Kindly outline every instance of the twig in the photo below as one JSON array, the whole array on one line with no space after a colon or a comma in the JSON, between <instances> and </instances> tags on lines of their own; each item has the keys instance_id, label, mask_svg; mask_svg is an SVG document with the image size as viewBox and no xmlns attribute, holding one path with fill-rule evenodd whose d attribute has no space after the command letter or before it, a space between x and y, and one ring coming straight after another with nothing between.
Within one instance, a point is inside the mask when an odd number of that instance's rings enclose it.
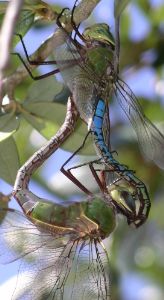
<instances>
[{"instance_id":1,"label":"twig","mask_svg":"<svg viewBox=\"0 0 164 300\"><path fill-rule=\"evenodd\" d=\"M3 72L7 66L9 62L10 52L10 48L12 40L14 28L18 18L19 13L21 9L22 5L24 1L22 0L11 0L8 5L7 9L2 26L0 36L0 103L2 98L1 96L2 80L3 76Z\"/></svg>"}]
</instances>

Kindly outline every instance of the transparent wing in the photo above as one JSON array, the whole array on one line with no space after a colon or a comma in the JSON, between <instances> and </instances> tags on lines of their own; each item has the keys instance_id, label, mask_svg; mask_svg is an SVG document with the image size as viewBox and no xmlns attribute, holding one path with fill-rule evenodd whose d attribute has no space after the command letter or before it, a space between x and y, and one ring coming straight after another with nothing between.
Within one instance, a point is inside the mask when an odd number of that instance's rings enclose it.
<instances>
[{"instance_id":1,"label":"transparent wing","mask_svg":"<svg viewBox=\"0 0 164 300\"><path fill-rule=\"evenodd\" d=\"M114 93L116 98L127 117L130 121L137 135L138 140L140 148L145 158L154 161L158 167L164 169L164 156L163 152L164 146L164 136L150 120L145 116L139 103L136 97L129 87L125 82L120 79L115 83Z\"/></svg>"},{"instance_id":2,"label":"transparent wing","mask_svg":"<svg viewBox=\"0 0 164 300\"><path fill-rule=\"evenodd\" d=\"M0 227L0 256L1 262L8 262L19 259L20 263L17 285L12 300L41 300L45 299L50 300L66 300L70 299L75 300L110 299L110 286L108 268L106 269L108 262L108 258L103 246L99 241L76 238L70 235L65 236L55 235L46 231L41 231L34 225L22 214L12 210L7 213L6 217Z\"/></svg>"},{"instance_id":3,"label":"transparent wing","mask_svg":"<svg viewBox=\"0 0 164 300\"><path fill-rule=\"evenodd\" d=\"M91 79L93 75L92 71L84 61L84 57L82 55L78 46L74 45L73 41L67 35L66 42L60 46L55 50L55 59L61 74L66 84L69 88L72 93L75 102L80 114L81 118L87 122L92 117L95 101L95 90L93 82Z\"/></svg>"},{"instance_id":4,"label":"transparent wing","mask_svg":"<svg viewBox=\"0 0 164 300\"><path fill-rule=\"evenodd\" d=\"M102 244L92 239L84 242L80 243L76 253L74 279L74 283L72 293L72 299L90 299L88 300L97 299L110 299L110 285L109 272L107 267L108 265L108 257L106 253Z\"/></svg>"}]
</instances>

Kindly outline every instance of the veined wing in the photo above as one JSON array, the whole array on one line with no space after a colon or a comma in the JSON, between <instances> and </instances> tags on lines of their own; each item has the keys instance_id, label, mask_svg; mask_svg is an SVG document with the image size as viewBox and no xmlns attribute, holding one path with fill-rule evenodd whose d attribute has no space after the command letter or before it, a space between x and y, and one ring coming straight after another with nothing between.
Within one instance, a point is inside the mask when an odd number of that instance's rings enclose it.
<instances>
[{"instance_id":1,"label":"veined wing","mask_svg":"<svg viewBox=\"0 0 164 300\"><path fill-rule=\"evenodd\" d=\"M108 267L106 271L106 265L108 261L107 255L102 243L97 240L88 238L84 240L68 234L64 235L56 234L45 230L41 231L33 224L21 213L13 210L9 210L6 217L0 227L0 261L11 261L19 259L20 263L17 285L16 289L12 298L14 300L41 300L45 299L50 300L65 300L69 299L74 300L90 300L99 299L106 300L110 299L109 293L110 289Z\"/></svg>"},{"instance_id":2,"label":"veined wing","mask_svg":"<svg viewBox=\"0 0 164 300\"><path fill-rule=\"evenodd\" d=\"M136 97L132 91L126 83L119 78L115 83L114 90L115 96L121 107L126 115L130 121L137 135L138 141L142 152L145 158L154 161L157 166L164 169L164 157L163 153L164 145L164 136L150 120L145 116L139 103Z\"/></svg>"},{"instance_id":3,"label":"veined wing","mask_svg":"<svg viewBox=\"0 0 164 300\"><path fill-rule=\"evenodd\" d=\"M84 119L88 124L88 120L92 117L95 101L95 88L92 79L94 75L92 71L89 67L85 62L84 55L81 54L82 46L77 44L77 46L73 42L70 37L66 36L66 42L57 48L55 50L55 59L61 74L66 84L69 88L72 93L75 103L82 119ZM71 61L70 66L67 62ZM68 66L66 68L66 61ZM65 34L64 30L62 34ZM81 46L81 49L77 48Z\"/></svg>"}]
</instances>

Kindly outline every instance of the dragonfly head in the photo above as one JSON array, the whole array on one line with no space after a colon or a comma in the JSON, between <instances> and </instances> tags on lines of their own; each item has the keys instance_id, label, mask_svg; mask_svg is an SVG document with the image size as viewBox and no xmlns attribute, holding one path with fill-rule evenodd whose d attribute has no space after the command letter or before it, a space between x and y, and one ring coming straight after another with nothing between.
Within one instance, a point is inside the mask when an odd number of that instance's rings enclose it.
<instances>
[{"instance_id":1,"label":"dragonfly head","mask_svg":"<svg viewBox=\"0 0 164 300\"><path fill-rule=\"evenodd\" d=\"M147 216L147 212L148 211L144 212L144 201L142 193L138 194L135 187L127 181L123 179L121 179L115 183L108 186L107 188L108 192L111 196L115 206L118 211L119 212L127 217L127 220L128 224L132 224L136 227L138 227L143 224L146 220Z\"/></svg>"},{"instance_id":2,"label":"dragonfly head","mask_svg":"<svg viewBox=\"0 0 164 300\"><path fill-rule=\"evenodd\" d=\"M104 23L98 23L100 24L95 24L85 29L83 33L84 37L92 42L92 41L96 41L106 45L111 46L112 49L114 49L115 44L114 39L111 33L108 25Z\"/></svg>"}]
</instances>

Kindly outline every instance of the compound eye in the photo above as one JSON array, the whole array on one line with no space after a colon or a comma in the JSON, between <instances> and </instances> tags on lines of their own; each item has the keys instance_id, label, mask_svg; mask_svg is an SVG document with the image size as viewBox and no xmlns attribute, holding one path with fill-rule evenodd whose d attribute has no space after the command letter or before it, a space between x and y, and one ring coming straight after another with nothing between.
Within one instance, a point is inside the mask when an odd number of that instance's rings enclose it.
<instances>
[{"instance_id":1,"label":"compound eye","mask_svg":"<svg viewBox=\"0 0 164 300\"><path fill-rule=\"evenodd\" d=\"M128 206L131 211L135 211L135 200L131 194L130 194L126 191L121 191L120 194L121 198L124 199L124 200L126 204L126 206Z\"/></svg>"}]
</instances>

